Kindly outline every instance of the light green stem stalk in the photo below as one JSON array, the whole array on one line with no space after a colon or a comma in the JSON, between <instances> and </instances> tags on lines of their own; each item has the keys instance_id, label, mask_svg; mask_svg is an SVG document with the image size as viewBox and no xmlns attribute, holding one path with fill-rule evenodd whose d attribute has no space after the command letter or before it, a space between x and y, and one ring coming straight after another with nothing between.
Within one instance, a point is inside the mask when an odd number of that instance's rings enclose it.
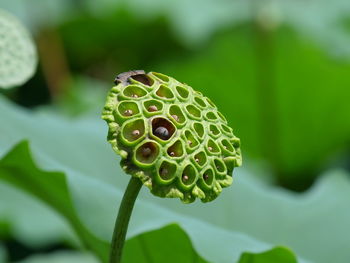
<instances>
[{"instance_id":1,"label":"light green stem stalk","mask_svg":"<svg viewBox=\"0 0 350 263\"><path fill-rule=\"evenodd\" d=\"M136 199L140 190L142 186L142 182L138 178L132 177L130 180L126 190L123 197L119 210L115 225L112 241L111 243L110 258L109 263L121 263L122 257L122 253L124 245L126 235L129 222Z\"/></svg>"}]
</instances>

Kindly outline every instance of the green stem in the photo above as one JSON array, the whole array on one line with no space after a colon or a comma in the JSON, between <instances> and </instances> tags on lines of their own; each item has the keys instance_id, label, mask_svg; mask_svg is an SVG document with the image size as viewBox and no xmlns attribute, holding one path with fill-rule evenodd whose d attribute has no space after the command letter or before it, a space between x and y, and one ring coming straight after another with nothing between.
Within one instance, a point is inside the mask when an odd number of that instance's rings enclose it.
<instances>
[{"instance_id":1,"label":"green stem","mask_svg":"<svg viewBox=\"0 0 350 263\"><path fill-rule=\"evenodd\" d=\"M126 235L129 222L135 202L142 185L142 183L139 178L132 177L130 180L126 190L123 197L119 210L115 225L111 246L110 255L110 263L120 263L122 258L122 253L124 245Z\"/></svg>"}]
</instances>

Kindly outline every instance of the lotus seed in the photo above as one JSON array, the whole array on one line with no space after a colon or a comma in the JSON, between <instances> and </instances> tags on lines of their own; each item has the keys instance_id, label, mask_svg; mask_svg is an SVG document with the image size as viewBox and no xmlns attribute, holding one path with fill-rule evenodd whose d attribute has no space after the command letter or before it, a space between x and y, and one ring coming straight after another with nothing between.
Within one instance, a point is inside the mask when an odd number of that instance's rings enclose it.
<instances>
[{"instance_id":1,"label":"lotus seed","mask_svg":"<svg viewBox=\"0 0 350 263\"><path fill-rule=\"evenodd\" d=\"M168 174L168 170L165 168L161 168L160 173L161 175L165 175Z\"/></svg>"},{"instance_id":2,"label":"lotus seed","mask_svg":"<svg viewBox=\"0 0 350 263\"><path fill-rule=\"evenodd\" d=\"M148 111L151 112L159 111L158 110L158 108L154 105L152 105L148 107Z\"/></svg>"},{"instance_id":3,"label":"lotus seed","mask_svg":"<svg viewBox=\"0 0 350 263\"><path fill-rule=\"evenodd\" d=\"M186 181L190 178L186 175L183 175L182 177L184 181Z\"/></svg>"},{"instance_id":4,"label":"lotus seed","mask_svg":"<svg viewBox=\"0 0 350 263\"><path fill-rule=\"evenodd\" d=\"M124 111L124 115L127 116L132 116L133 115L133 111L130 109L128 109Z\"/></svg>"},{"instance_id":5,"label":"lotus seed","mask_svg":"<svg viewBox=\"0 0 350 263\"><path fill-rule=\"evenodd\" d=\"M170 115L177 121L179 121L179 117L176 115Z\"/></svg>"},{"instance_id":6,"label":"lotus seed","mask_svg":"<svg viewBox=\"0 0 350 263\"><path fill-rule=\"evenodd\" d=\"M170 138L168 129L164 127L161 126L155 129L157 130L154 131L154 135L155 135L161 139L166 140Z\"/></svg>"},{"instance_id":7,"label":"lotus seed","mask_svg":"<svg viewBox=\"0 0 350 263\"><path fill-rule=\"evenodd\" d=\"M210 146L208 147L209 151L212 151L214 149Z\"/></svg>"},{"instance_id":8,"label":"lotus seed","mask_svg":"<svg viewBox=\"0 0 350 263\"><path fill-rule=\"evenodd\" d=\"M146 147L142 149L142 155L145 157L149 157L150 156L152 152L151 148L147 147Z\"/></svg>"},{"instance_id":9,"label":"lotus seed","mask_svg":"<svg viewBox=\"0 0 350 263\"><path fill-rule=\"evenodd\" d=\"M140 135L140 131L138 130L134 130L133 132L132 130L132 135L135 136L139 136Z\"/></svg>"},{"instance_id":10,"label":"lotus seed","mask_svg":"<svg viewBox=\"0 0 350 263\"><path fill-rule=\"evenodd\" d=\"M170 152L170 156L175 156L175 152L171 151L173 152Z\"/></svg>"}]
</instances>

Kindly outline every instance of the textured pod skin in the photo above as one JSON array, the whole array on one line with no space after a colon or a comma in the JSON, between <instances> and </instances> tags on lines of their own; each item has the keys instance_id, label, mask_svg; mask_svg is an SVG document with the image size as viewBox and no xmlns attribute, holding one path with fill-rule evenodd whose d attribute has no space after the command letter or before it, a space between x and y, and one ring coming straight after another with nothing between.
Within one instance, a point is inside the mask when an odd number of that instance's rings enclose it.
<instances>
[{"instance_id":1,"label":"textured pod skin","mask_svg":"<svg viewBox=\"0 0 350 263\"><path fill-rule=\"evenodd\" d=\"M179 198L185 203L192 203L197 197L204 202L212 201L219 195L223 187L231 186L233 169L242 163L239 138L234 136L231 128L227 126L227 121L210 100L199 92L195 91L189 86L163 74L152 72L146 74L144 71L133 71L119 74L115 81L116 85L109 92L102 116L109 126L108 139L114 151L122 157L121 166L128 173L140 179L144 185L148 187L155 196Z\"/></svg>"}]
</instances>

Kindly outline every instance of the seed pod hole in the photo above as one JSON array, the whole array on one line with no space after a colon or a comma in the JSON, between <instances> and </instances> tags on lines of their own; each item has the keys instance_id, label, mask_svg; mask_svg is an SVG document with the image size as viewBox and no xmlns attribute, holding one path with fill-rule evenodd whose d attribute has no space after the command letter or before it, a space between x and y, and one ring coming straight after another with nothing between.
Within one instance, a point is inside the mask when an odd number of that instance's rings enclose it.
<instances>
[{"instance_id":1,"label":"seed pod hole","mask_svg":"<svg viewBox=\"0 0 350 263\"><path fill-rule=\"evenodd\" d=\"M196 178L196 169L191 165L187 165L183 171L182 174L181 179L183 183L184 184L188 186L189 185L193 184Z\"/></svg>"},{"instance_id":2,"label":"seed pod hole","mask_svg":"<svg viewBox=\"0 0 350 263\"><path fill-rule=\"evenodd\" d=\"M217 111L217 114L220 118L222 120L225 122L227 122L226 118L225 118L221 112Z\"/></svg>"},{"instance_id":3,"label":"seed pod hole","mask_svg":"<svg viewBox=\"0 0 350 263\"><path fill-rule=\"evenodd\" d=\"M169 113L172 118L178 123L181 124L185 122L186 120L186 119L182 111L178 105L171 105L169 109Z\"/></svg>"},{"instance_id":4,"label":"seed pod hole","mask_svg":"<svg viewBox=\"0 0 350 263\"><path fill-rule=\"evenodd\" d=\"M212 185L214 178L214 173L212 169L210 168L206 170L205 170L202 175L204 183L209 186Z\"/></svg>"},{"instance_id":5,"label":"seed pod hole","mask_svg":"<svg viewBox=\"0 0 350 263\"><path fill-rule=\"evenodd\" d=\"M178 94L181 97L179 98L186 99L187 99L189 95L189 91L184 87L180 86L176 86L176 90Z\"/></svg>"},{"instance_id":6,"label":"seed pod hole","mask_svg":"<svg viewBox=\"0 0 350 263\"><path fill-rule=\"evenodd\" d=\"M126 96L132 98L137 98L144 97L147 93L147 91L140 87L135 85L128 85L123 91L124 96Z\"/></svg>"},{"instance_id":7,"label":"seed pod hole","mask_svg":"<svg viewBox=\"0 0 350 263\"><path fill-rule=\"evenodd\" d=\"M195 137L192 133L191 131L187 130L184 133L184 134L186 138L188 147L190 148L194 148L199 144Z\"/></svg>"},{"instance_id":8,"label":"seed pod hole","mask_svg":"<svg viewBox=\"0 0 350 263\"><path fill-rule=\"evenodd\" d=\"M167 161L163 161L159 168L158 172L160 177L164 180L170 180L175 177L177 167L176 164L171 163Z\"/></svg>"},{"instance_id":9,"label":"seed pod hole","mask_svg":"<svg viewBox=\"0 0 350 263\"><path fill-rule=\"evenodd\" d=\"M181 141L182 140L178 140L170 146L167 151L168 155L171 157L179 157L183 156L184 152L183 145Z\"/></svg>"},{"instance_id":10,"label":"seed pod hole","mask_svg":"<svg viewBox=\"0 0 350 263\"><path fill-rule=\"evenodd\" d=\"M167 99L173 99L174 97L174 95L170 88L166 87L165 85L161 85L156 92L156 94L160 97Z\"/></svg>"},{"instance_id":11,"label":"seed pod hole","mask_svg":"<svg viewBox=\"0 0 350 263\"><path fill-rule=\"evenodd\" d=\"M202 138L204 134L204 126L202 124L198 122L194 122L193 127L193 128L199 137Z\"/></svg>"},{"instance_id":12,"label":"seed pod hole","mask_svg":"<svg viewBox=\"0 0 350 263\"><path fill-rule=\"evenodd\" d=\"M163 118L156 118L152 120L152 131L153 135L163 140L169 140L176 130L175 126L168 120Z\"/></svg>"},{"instance_id":13,"label":"seed pod hole","mask_svg":"<svg viewBox=\"0 0 350 263\"><path fill-rule=\"evenodd\" d=\"M145 125L143 120L142 119L138 119L130 122L125 123L125 124L122 129L122 133L124 138L130 142L136 141L138 139L144 135L145 131Z\"/></svg>"},{"instance_id":14,"label":"seed pod hole","mask_svg":"<svg viewBox=\"0 0 350 263\"><path fill-rule=\"evenodd\" d=\"M207 119L212 121L217 120L217 117L214 112L210 111L208 112L207 112L205 116L206 116Z\"/></svg>"},{"instance_id":15,"label":"seed pod hole","mask_svg":"<svg viewBox=\"0 0 350 263\"><path fill-rule=\"evenodd\" d=\"M221 127L224 133L231 135L232 135L232 131L227 125L223 124L221 124Z\"/></svg>"},{"instance_id":16,"label":"seed pod hole","mask_svg":"<svg viewBox=\"0 0 350 263\"><path fill-rule=\"evenodd\" d=\"M208 103L208 105L214 108L216 108L215 104L208 98L207 97L205 98L207 103Z\"/></svg>"},{"instance_id":17,"label":"seed pod hole","mask_svg":"<svg viewBox=\"0 0 350 263\"><path fill-rule=\"evenodd\" d=\"M158 113L163 110L163 104L161 102L151 99L153 100L148 100L144 102L144 108L147 113L152 114Z\"/></svg>"},{"instance_id":18,"label":"seed pod hole","mask_svg":"<svg viewBox=\"0 0 350 263\"><path fill-rule=\"evenodd\" d=\"M217 144L211 139L209 139L207 143L207 148L210 153L220 153L220 150Z\"/></svg>"},{"instance_id":19,"label":"seed pod hole","mask_svg":"<svg viewBox=\"0 0 350 263\"><path fill-rule=\"evenodd\" d=\"M125 117L128 117L133 116L139 113L139 109L136 103L135 102L127 101L121 101L118 106L118 110L119 114Z\"/></svg>"},{"instance_id":20,"label":"seed pod hole","mask_svg":"<svg viewBox=\"0 0 350 263\"><path fill-rule=\"evenodd\" d=\"M198 119L201 117L201 112L196 106L192 105L187 105L186 108L188 115L191 117Z\"/></svg>"},{"instance_id":21,"label":"seed pod hole","mask_svg":"<svg viewBox=\"0 0 350 263\"><path fill-rule=\"evenodd\" d=\"M168 82L169 81L169 77L163 74L155 72L152 72L153 75L159 79L165 82Z\"/></svg>"},{"instance_id":22,"label":"seed pod hole","mask_svg":"<svg viewBox=\"0 0 350 263\"><path fill-rule=\"evenodd\" d=\"M149 142L151 141L147 142L138 147L136 151L136 158L139 162L147 164L149 164L155 161L159 154L159 147L157 143L155 142Z\"/></svg>"},{"instance_id":23,"label":"seed pod hole","mask_svg":"<svg viewBox=\"0 0 350 263\"><path fill-rule=\"evenodd\" d=\"M214 161L214 165L216 170L220 173L224 173L226 172L226 168L225 164L221 159L215 158Z\"/></svg>"},{"instance_id":24,"label":"seed pod hole","mask_svg":"<svg viewBox=\"0 0 350 263\"><path fill-rule=\"evenodd\" d=\"M199 97L195 97L194 99L197 104L198 105L203 108L207 107L206 106L205 102Z\"/></svg>"},{"instance_id":25,"label":"seed pod hole","mask_svg":"<svg viewBox=\"0 0 350 263\"><path fill-rule=\"evenodd\" d=\"M236 147L236 149L240 147L240 139L236 137L232 139L231 140L232 144L235 149Z\"/></svg>"},{"instance_id":26,"label":"seed pod hole","mask_svg":"<svg viewBox=\"0 0 350 263\"><path fill-rule=\"evenodd\" d=\"M194 159L197 164L201 167L205 165L204 164L208 161L207 160L206 154L202 151L200 152L196 154L195 153Z\"/></svg>"},{"instance_id":27,"label":"seed pod hole","mask_svg":"<svg viewBox=\"0 0 350 263\"><path fill-rule=\"evenodd\" d=\"M221 140L221 145L223 149L231 153L234 153L235 150L234 149L230 142L226 139L222 139L224 140Z\"/></svg>"},{"instance_id":28,"label":"seed pod hole","mask_svg":"<svg viewBox=\"0 0 350 263\"><path fill-rule=\"evenodd\" d=\"M148 78L147 74L136 74L138 75L134 75L129 78L131 78L147 86L151 86L153 85L153 81L149 76Z\"/></svg>"},{"instance_id":29,"label":"seed pod hole","mask_svg":"<svg viewBox=\"0 0 350 263\"><path fill-rule=\"evenodd\" d=\"M211 134L216 137L217 136L220 134L220 130L218 129L216 125L210 124L209 129Z\"/></svg>"}]
</instances>

